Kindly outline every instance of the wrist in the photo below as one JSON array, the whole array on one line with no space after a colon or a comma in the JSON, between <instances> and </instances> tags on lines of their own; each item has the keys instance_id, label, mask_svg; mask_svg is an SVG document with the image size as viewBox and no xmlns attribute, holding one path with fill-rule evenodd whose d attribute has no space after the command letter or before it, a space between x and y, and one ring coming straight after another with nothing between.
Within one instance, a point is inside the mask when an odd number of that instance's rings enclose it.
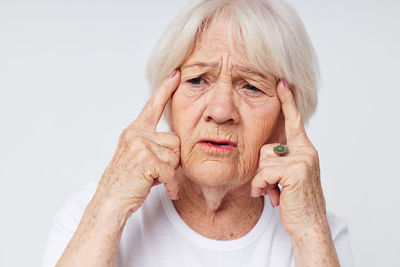
<instances>
[{"instance_id":1,"label":"wrist","mask_svg":"<svg viewBox=\"0 0 400 267\"><path fill-rule=\"evenodd\" d=\"M335 267L340 266L339 263L335 247L331 234L330 228L327 220L322 220L320 221L314 222L306 227L294 231L289 234L292 243L296 266L330 266Z\"/></svg>"},{"instance_id":2,"label":"wrist","mask_svg":"<svg viewBox=\"0 0 400 267\"><path fill-rule=\"evenodd\" d=\"M303 239L304 241L304 237L314 238L315 237L321 237L323 236L327 237L331 237L331 234L329 225L328 221L326 217L322 217L324 218L318 218L311 220L309 220L306 224L298 225L291 227L287 231L291 239Z\"/></svg>"},{"instance_id":3,"label":"wrist","mask_svg":"<svg viewBox=\"0 0 400 267\"><path fill-rule=\"evenodd\" d=\"M131 214L137 210L137 208L128 205L122 201L118 199L110 197L105 197L104 195L96 193L89 204L89 206L94 212L102 217L106 218L111 216L116 219L119 223L125 224L126 220L131 216Z\"/></svg>"},{"instance_id":4,"label":"wrist","mask_svg":"<svg viewBox=\"0 0 400 267\"><path fill-rule=\"evenodd\" d=\"M115 258L121 236L127 220L127 208L120 203L113 200L100 197L100 195L96 193L86 208L76 231L75 232L58 262L56 266L105 266L104 262L115 262Z\"/></svg>"},{"instance_id":5,"label":"wrist","mask_svg":"<svg viewBox=\"0 0 400 267\"><path fill-rule=\"evenodd\" d=\"M298 233L293 233L289 234L293 247L304 252L310 249L317 247L322 250L329 249L332 247L333 242L329 226L323 226L319 225L312 228L302 229L297 232Z\"/></svg>"}]
</instances>

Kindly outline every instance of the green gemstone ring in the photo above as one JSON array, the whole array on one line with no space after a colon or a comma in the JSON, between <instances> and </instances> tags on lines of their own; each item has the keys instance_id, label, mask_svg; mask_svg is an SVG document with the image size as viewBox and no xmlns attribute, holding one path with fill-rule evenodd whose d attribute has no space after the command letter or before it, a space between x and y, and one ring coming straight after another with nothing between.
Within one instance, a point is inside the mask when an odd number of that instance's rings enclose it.
<instances>
[{"instance_id":1,"label":"green gemstone ring","mask_svg":"<svg viewBox=\"0 0 400 267\"><path fill-rule=\"evenodd\" d=\"M284 145L280 144L282 145L275 146L273 149L276 154L280 156L281 156L287 153L288 151L288 147Z\"/></svg>"}]
</instances>

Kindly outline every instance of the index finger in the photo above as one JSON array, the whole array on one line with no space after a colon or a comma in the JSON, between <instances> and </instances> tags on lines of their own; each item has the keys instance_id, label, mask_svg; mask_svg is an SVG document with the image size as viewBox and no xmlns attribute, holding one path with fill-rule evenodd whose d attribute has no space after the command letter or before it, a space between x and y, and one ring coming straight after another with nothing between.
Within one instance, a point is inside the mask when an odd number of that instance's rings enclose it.
<instances>
[{"instance_id":1,"label":"index finger","mask_svg":"<svg viewBox=\"0 0 400 267\"><path fill-rule=\"evenodd\" d=\"M144 128L155 131L158 123L162 115L166 105L171 97L174 91L178 88L180 81L180 71L176 69L171 72L169 76L165 78L160 87L147 102L139 115L135 121L131 123L128 127L134 124L139 125Z\"/></svg>"},{"instance_id":2,"label":"index finger","mask_svg":"<svg viewBox=\"0 0 400 267\"><path fill-rule=\"evenodd\" d=\"M286 139L288 144L293 143L303 143L308 140L304 126L301 117L300 113L297 108L293 94L288 85L286 81L281 80L278 84L277 89L278 96L282 104L282 110L285 120L285 127Z\"/></svg>"}]
</instances>

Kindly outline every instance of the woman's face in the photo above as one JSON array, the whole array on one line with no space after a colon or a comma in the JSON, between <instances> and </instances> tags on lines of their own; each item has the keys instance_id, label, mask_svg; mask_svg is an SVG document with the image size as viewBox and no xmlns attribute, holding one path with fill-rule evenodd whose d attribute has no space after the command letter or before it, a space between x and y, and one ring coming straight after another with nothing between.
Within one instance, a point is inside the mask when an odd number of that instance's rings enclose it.
<instances>
[{"instance_id":1,"label":"woman's face","mask_svg":"<svg viewBox=\"0 0 400 267\"><path fill-rule=\"evenodd\" d=\"M248 61L245 57L231 53L229 47L226 22L219 22L212 35L204 41L198 43L195 50L181 66L181 83L172 98L171 107L172 128L181 140L181 166L185 175L197 184L211 186L238 186L247 182L253 177L258 166L259 152L262 145L268 142L278 129L278 120L280 113L280 102L276 93L276 85L277 81L273 76L266 74L259 74L249 67Z\"/></svg>"}]
</instances>

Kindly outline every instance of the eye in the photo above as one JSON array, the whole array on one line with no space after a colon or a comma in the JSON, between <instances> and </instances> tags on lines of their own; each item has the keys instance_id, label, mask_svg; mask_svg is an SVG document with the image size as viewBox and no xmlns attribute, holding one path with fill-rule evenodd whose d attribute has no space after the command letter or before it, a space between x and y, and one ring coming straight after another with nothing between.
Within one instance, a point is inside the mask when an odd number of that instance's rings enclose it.
<instances>
[{"instance_id":1,"label":"eye","mask_svg":"<svg viewBox=\"0 0 400 267\"><path fill-rule=\"evenodd\" d=\"M203 78L201 77L198 77L191 79L188 81L194 85L198 85L202 83L202 81L204 82Z\"/></svg>"},{"instance_id":2,"label":"eye","mask_svg":"<svg viewBox=\"0 0 400 267\"><path fill-rule=\"evenodd\" d=\"M245 88L250 90L253 91L260 91L258 88L250 84L247 84L245 87Z\"/></svg>"}]
</instances>

